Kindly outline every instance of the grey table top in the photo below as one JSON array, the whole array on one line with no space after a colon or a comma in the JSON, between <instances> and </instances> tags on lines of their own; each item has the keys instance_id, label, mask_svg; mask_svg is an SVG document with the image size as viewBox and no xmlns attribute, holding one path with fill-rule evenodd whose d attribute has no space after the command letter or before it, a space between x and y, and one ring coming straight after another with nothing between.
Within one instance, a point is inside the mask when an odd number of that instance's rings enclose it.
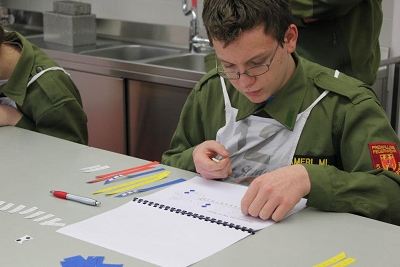
<instances>
[{"instance_id":1,"label":"grey table top","mask_svg":"<svg viewBox=\"0 0 400 267\"><path fill-rule=\"evenodd\" d=\"M90 197L92 192L102 188L102 184L98 183L89 184L85 183L96 175L129 168L147 163L147 161L107 151L81 145L13 127L1 127L0 131L2 183L0 187L0 200L17 206L36 207L45 214L52 214L66 224L74 223L115 208L129 201L131 198L115 198L97 194L96 199L102 202L101 206L95 207L55 198L49 194L49 190L61 190ZM193 265L196 266L314 266L344 251L348 257L357 259L349 266L399 266L400 260L398 249L400 245L400 227L349 214L329 213L308 208L282 221L264 229ZM105 263L124 264L124 266L153 266L146 262L88 243L55 232L61 227L53 226L44 226L17 213L11 213L7 211L0 211L0 266L61 266L60 262L65 258L80 255L84 257L93 256L105 256ZM192 178L197 174L166 166L162 166L171 171L171 175L165 179ZM93 173L84 173L78 169L99 164L111 166L107 169ZM26 235L30 235L33 239L20 244L14 240Z\"/></svg>"}]
</instances>

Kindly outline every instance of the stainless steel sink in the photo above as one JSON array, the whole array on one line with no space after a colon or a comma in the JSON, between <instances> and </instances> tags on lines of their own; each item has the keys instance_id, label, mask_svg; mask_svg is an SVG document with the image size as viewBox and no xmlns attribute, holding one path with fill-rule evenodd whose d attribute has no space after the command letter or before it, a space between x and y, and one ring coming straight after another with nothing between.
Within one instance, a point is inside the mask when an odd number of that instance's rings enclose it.
<instances>
[{"instance_id":1,"label":"stainless steel sink","mask_svg":"<svg viewBox=\"0 0 400 267\"><path fill-rule=\"evenodd\" d=\"M119 46L115 47L84 51L80 52L80 54L93 56L113 59L127 61L136 61L145 59L165 56L179 54L181 53L181 50L176 49L162 48L150 46L138 45L125 45L123 46Z\"/></svg>"},{"instance_id":2,"label":"stainless steel sink","mask_svg":"<svg viewBox=\"0 0 400 267\"><path fill-rule=\"evenodd\" d=\"M183 69L202 72L205 72L205 64L204 59L206 55L207 54L192 54L186 53L188 54L184 54L172 56L161 58L155 59L151 59L144 61L147 64L149 64L161 66L173 68Z\"/></svg>"}]
</instances>

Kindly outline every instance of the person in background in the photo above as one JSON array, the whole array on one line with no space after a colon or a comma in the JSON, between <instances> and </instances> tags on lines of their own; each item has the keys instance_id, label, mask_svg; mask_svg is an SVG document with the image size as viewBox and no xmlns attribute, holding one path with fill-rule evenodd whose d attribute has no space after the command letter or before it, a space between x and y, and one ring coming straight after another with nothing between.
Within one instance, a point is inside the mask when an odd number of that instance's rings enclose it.
<instances>
[{"instance_id":1,"label":"person in background","mask_svg":"<svg viewBox=\"0 0 400 267\"><path fill-rule=\"evenodd\" d=\"M204 76L193 89L184 106L169 149L163 154L162 163L171 166L196 172L206 179L218 179L229 182L250 183L241 203L242 212L247 215L279 221L303 198L307 198L307 205L324 211L352 213L394 224L400 225L400 169L399 138L391 126L384 111L372 90L365 83L339 72L304 59L296 53L298 30L294 24L289 0L205 0L202 16L208 35L216 51L215 68Z\"/></svg>"},{"instance_id":2,"label":"person in background","mask_svg":"<svg viewBox=\"0 0 400 267\"><path fill-rule=\"evenodd\" d=\"M34 45L30 43L21 35L17 32L6 32L0 24L0 126L16 126L82 144L88 144L87 118L83 108L79 91L67 73L52 59Z\"/></svg>"},{"instance_id":3,"label":"person in background","mask_svg":"<svg viewBox=\"0 0 400 267\"><path fill-rule=\"evenodd\" d=\"M379 38L383 21L382 0L350 0L346 1L338 0L291 0L291 8L295 24L298 28L299 34L296 51L301 56L312 61L333 69L336 69L348 75L356 78L372 86L376 79L381 57Z\"/></svg>"}]
</instances>

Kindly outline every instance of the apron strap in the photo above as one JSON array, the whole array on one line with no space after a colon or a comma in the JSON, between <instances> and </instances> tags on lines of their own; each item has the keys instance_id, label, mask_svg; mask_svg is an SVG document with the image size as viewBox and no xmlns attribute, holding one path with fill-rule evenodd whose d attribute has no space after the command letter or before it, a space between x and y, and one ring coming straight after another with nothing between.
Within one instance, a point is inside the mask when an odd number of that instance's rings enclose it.
<instances>
[{"instance_id":1,"label":"apron strap","mask_svg":"<svg viewBox=\"0 0 400 267\"><path fill-rule=\"evenodd\" d=\"M224 79L221 76L220 78L223 91L225 106L225 108L229 107L230 109L231 105L230 100L227 91Z\"/></svg>"},{"instance_id":2,"label":"apron strap","mask_svg":"<svg viewBox=\"0 0 400 267\"><path fill-rule=\"evenodd\" d=\"M45 69L33 76L29 82L28 81L27 87L28 87L42 75L48 71L56 70L60 70L62 71L69 76L70 76L70 74L66 72L63 68L59 67L52 67Z\"/></svg>"},{"instance_id":3,"label":"apron strap","mask_svg":"<svg viewBox=\"0 0 400 267\"><path fill-rule=\"evenodd\" d=\"M329 92L330 91L326 90L309 106L306 110L312 109L320 100L326 96ZM335 70L334 77L337 78L339 77L340 72L337 70Z\"/></svg>"},{"instance_id":4,"label":"apron strap","mask_svg":"<svg viewBox=\"0 0 400 267\"><path fill-rule=\"evenodd\" d=\"M338 77L340 73L338 70L335 70L335 72L334 77L337 78L338 78Z\"/></svg>"}]
</instances>

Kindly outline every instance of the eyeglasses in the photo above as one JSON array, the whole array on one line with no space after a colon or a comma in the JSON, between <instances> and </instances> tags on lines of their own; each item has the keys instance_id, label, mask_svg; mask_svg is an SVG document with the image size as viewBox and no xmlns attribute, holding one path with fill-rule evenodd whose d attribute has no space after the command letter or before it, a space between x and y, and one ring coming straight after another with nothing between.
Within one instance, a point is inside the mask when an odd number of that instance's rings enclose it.
<instances>
[{"instance_id":1,"label":"eyeglasses","mask_svg":"<svg viewBox=\"0 0 400 267\"><path fill-rule=\"evenodd\" d=\"M222 77L231 80L235 80L240 79L240 76L244 74L248 75L250 77L254 77L259 76L269 71L269 68L276 54L277 50L279 46L279 42L274 53L271 58L269 63L267 64L263 64L252 67L248 69L241 73L232 71L233 72L226 72L221 65L219 66L218 67L217 60L216 58L216 69L218 74Z\"/></svg>"}]
</instances>

